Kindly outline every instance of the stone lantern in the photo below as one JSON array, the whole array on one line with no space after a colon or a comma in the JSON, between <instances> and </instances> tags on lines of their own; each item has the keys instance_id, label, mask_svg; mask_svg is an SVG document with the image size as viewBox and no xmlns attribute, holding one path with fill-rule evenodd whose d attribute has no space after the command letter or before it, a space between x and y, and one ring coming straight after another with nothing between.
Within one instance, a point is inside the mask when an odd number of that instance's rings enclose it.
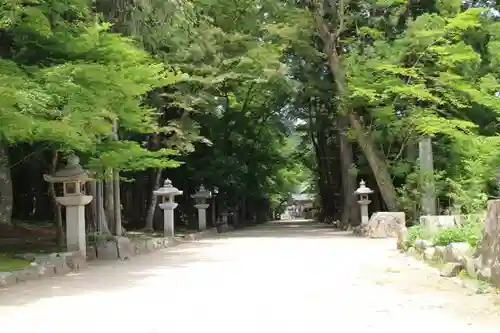
<instances>
[{"instance_id":1,"label":"stone lantern","mask_svg":"<svg viewBox=\"0 0 500 333\"><path fill-rule=\"evenodd\" d=\"M206 201L212 197L212 193L210 191L206 190L204 186L202 185L201 185L197 192L191 196L192 198L196 200L195 208L197 208L198 212L198 224L199 230L205 230L206 228L206 210L209 206L209 205Z\"/></svg>"},{"instance_id":2,"label":"stone lantern","mask_svg":"<svg viewBox=\"0 0 500 333\"><path fill-rule=\"evenodd\" d=\"M77 156L73 155L67 159L67 165L53 174L43 176L45 180L50 183L63 183L63 196L57 196L56 201L61 205L66 207L66 244L68 252L79 251L83 258L86 258L86 245L85 222L85 211L84 207L94 198L90 195L86 195L85 190L85 183L91 179L88 174L81 166Z\"/></svg>"},{"instance_id":3,"label":"stone lantern","mask_svg":"<svg viewBox=\"0 0 500 333\"><path fill-rule=\"evenodd\" d=\"M184 191L181 191L173 186L171 181L167 178L164 183L164 186L153 192L154 195L162 198L160 205L159 203L160 208L164 210L164 233L165 237L174 237L174 211L178 204L174 202L174 197L178 195L182 195Z\"/></svg>"},{"instance_id":4,"label":"stone lantern","mask_svg":"<svg viewBox=\"0 0 500 333\"><path fill-rule=\"evenodd\" d=\"M360 199L359 197L358 203L360 204L361 216L361 220L362 224L367 224L369 220L369 216L368 205L370 204L371 200L369 200L369 195L373 193L374 192L370 188L366 187L365 182L361 179L359 188L354 192L355 195L359 195Z\"/></svg>"}]
</instances>

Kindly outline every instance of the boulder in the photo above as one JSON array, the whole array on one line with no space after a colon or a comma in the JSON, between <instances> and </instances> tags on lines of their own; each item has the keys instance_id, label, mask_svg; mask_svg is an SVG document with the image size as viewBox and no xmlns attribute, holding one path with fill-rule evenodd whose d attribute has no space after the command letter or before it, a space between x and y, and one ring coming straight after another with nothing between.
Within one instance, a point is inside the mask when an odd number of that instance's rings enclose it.
<instances>
[{"instance_id":1,"label":"boulder","mask_svg":"<svg viewBox=\"0 0 500 333\"><path fill-rule=\"evenodd\" d=\"M434 255L432 259L433 261L440 262L444 261L446 247L442 246L435 246L434 249Z\"/></svg>"},{"instance_id":2,"label":"boulder","mask_svg":"<svg viewBox=\"0 0 500 333\"><path fill-rule=\"evenodd\" d=\"M420 253L424 253L425 250L433 246L432 242L427 240L426 240L419 239L415 240L415 246L416 250Z\"/></svg>"},{"instance_id":3,"label":"boulder","mask_svg":"<svg viewBox=\"0 0 500 333\"><path fill-rule=\"evenodd\" d=\"M371 217L368 223L361 225L361 233L365 236L371 238L390 238L397 237L398 231L405 226L405 216L404 212L375 212Z\"/></svg>"},{"instance_id":4,"label":"boulder","mask_svg":"<svg viewBox=\"0 0 500 333\"><path fill-rule=\"evenodd\" d=\"M461 262L464 258L465 256L469 255L469 254L471 250L471 246L467 243L466 243L460 242L462 243L451 243L448 245L446 247L444 255L444 261L447 262Z\"/></svg>"},{"instance_id":5,"label":"boulder","mask_svg":"<svg viewBox=\"0 0 500 333\"><path fill-rule=\"evenodd\" d=\"M113 241L107 241L97 245L97 259L100 260L117 260L118 258L118 247L116 241L112 240Z\"/></svg>"},{"instance_id":6,"label":"boulder","mask_svg":"<svg viewBox=\"0 0 500 333\"><path fill-rule=\"evenodd\" d=\"M49 268L53 267L54 271L56 275L65 275L71 272L71 270L67 264L65 258L59 257L52 257L50 261L47 263Z\"/></svg>"},{"instance_id":7,"label":"boulder","mask_svg":"<svg viewBox=\"0 0 500 333\"><path fill-rule=\"evenodd\" d=\"M12 272L18 282L22 282L34 280L38 280L40 277L38 273L38 271L36 267L30 265L30 266L27 267L21 270L14 271Z\"/></svg>"},{"instance_id":8,"label":"boulder","mask_svg":"<svg viewBox=\"0 0 500 333\"><path fill-rule=\"evenodd\" d=\"M129 238L125 237L116 237L116 242L117 246L118 256L121 259L129 259L136 254L135 247L131 240Z\"/></svg>"},{"instance_id":9,"label":"boulder","mask_svg":"<svg viewBox=\"0 0 500 333\"><path fill-rule=\"evenodd\" d=\"M500 288L500 200L490 200L488 203L487 214L484 223L482 240L478 247L477 252L482 261L478 264L481 268L478 272L478 278L491 282L494 287Z\"/></svg>"},{"instance_id":10,"label":"boulder","mask_svg":"<svg viewBox=\"0 0 500 333\"><path fill-rule=\"evenodd\" d=\"M405 250L407 246L407 243L408 231L405 225L399 225L398 229L397 227L396 229L397 245L397 249L400 250Z\"/></svg>"},{"instance_id":11,"label":"boulder","mask_svg":"<svg viewBox=\"0 0 500 333\"><path fill-rule=\"evenodd\" d=\"M0 272L0 288L3 288L8 287L15 284L17 282L16 277L12 272Z\"/></svg>"},{"instance_id":12,"label":"boulder","mask_svg":"<svg viewBox=\"0 0 500 333\"><path fill-rule=\"evenodd\" d=\"M444 277L454 277L458 275L461 271L463 268L462 264L457 262L450 262L445 264L442 268L440 272L440 275Z\"/></svg>"},{"instance_id":13,"label":"boulder","mask_svg":"<svg viewBox=\"0 0 500 333\"><path fill-rule=\"evenodd\" d=\"M76 253L71 256L66 257L66 262L69 268L73 271L78 271L87 268L87 262L85 258L78 253Z\"/></svg>"},{"instance_id":14,"label":"boulder","mask_svg":"<svg viewBox=\"0 0 500 333\"><path fill-rule=\"evenodd\" d=\"M92 245L88 245L86 251L87 261L90 261L97 260L97 250L96 246Z\"/></svg>"},{"instance_id":15,"label":"boulder","mask_svg":"<svg viewBox=\"0 0 500 333\"><path fill-rule=\"evenodd\" d=\"M429 247L425 249L423 253L424 259L428 261L433 260L433 259L435 255L435 248L433 247Z\"/></svg>"},{"instance_id":16,"label":"boulder","mask_svg":"<svg viewBox=\"0 0 500 333\"><path fill-rule=\"evenodd\" d=\"M477 278L477 274L478 268L476 265L476 263L475 259L471 256L470 256L467 255L462 258L461 263L464 268L466 271L468 276L473 278Z\"/></svg>"}]
</instances>

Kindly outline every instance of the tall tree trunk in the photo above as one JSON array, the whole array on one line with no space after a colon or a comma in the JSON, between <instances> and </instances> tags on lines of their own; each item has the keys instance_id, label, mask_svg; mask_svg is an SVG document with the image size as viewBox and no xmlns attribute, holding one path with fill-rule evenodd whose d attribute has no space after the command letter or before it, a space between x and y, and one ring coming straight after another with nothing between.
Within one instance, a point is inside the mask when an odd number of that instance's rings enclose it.
<instances>
[{"instance_id":1,"label":"tall tree trunk","mask_svg":"<svg viewBox=\"0 0 500 333\"><path fill-rule=\"evenodd\" d=\"M56 233L56 237L57 245L61 247L65 245L65 236L63 228L62 215L62 210L60 204L57 202L55 188L53 183L49 183L49 192L54 212L54 226ZM52 154L52 158L49 172L52 174L56 171L58 160L58 152L55 148Z\"/></svg>"},{"instance_id":2,"label":"tall tree trunk","mask_svg":"<svg viewBox=\"0 0 500 333\"><path fill-rule=\"evenodd\" d=\"M382 197L389 211L397 211L397 196L395 188L386 163L381 157L369 133L365 133L363 126L355 114L350 113L349 118L351 126L355 131L358 143L368 161L379 189Z\"/></svg>"},{"instance_id":3,"label":"tall tree trunk","mask_svg":"<svg viewBox=\"0 0 500 333\"><path fill-rule=\"evenodd\" d=\"M104 185L103 181L97 181L96 184L96 195L95 200L98 208L97 213L97 224L98 232L104 234L110 234L109 225L106 219L106 214L104 208Z\"/></svg>"},{"instance_id":4,"label":"tall tree trunk","mask_svg":"<svg viewBox=\"0 0 500 333\"><path fill-rule=\"evenodd\" d=\"M157 204L157 201L158 197L151 192L151 198L146 217L145 228L146 231L153 231L154 229L154 217ZM153 180L154 178L153 186L153 190L158 190L156 189L160 188L162 171L161 169L154 169L153 174Z\"/></svg>"},{"instance_id":5,"label":"tall tree trunk","mask_svg":"<svg viewBox=\"0 0 500 333\"><path fill-rule=\"evenodd\" d=\"M323 2L318 0L309 0L308 3L313 15L318 33L323 43L323 51L326 55L330 71L334 77L335 84L340 101L340 109L344 115L348 116L348 121L356 136L357 141L369 163L382 196L389 211L397 210L396 191L386 163L381 157L369 133L366 133L362 123L354 112L347 104L347 100L349 96L348 88L344 70L342 66L339 52L342 48L339 44L339 37L343 30L344 14L344 2L340 0L336 12L337 17L335 21L339 22L339 26L332 31L324 18Z\"/></svg>"},{"instance_id":6,"label":"tall tree trunk","mask_svg":"<svg viewBox=\"0 0 500 333\"><path fill-rule=\"evenodd\" d=\"M343 200L343 206L341 220L341 227L347 228L350 225L356 225L360 223L360 217L358 213L359 211L354 193L356 189L356 175L350 170L354 167L354 163L352 147L348 137L348 121L346 117L340 114L338 118L339 138L341 169Z\"/></svg>"},{"instance_id":7,"label":"tall tree trunk","mask_svg":"<svg viewBox=\"0 0 500 333\"><path fill-rule=\"evenodd\" d=\"M9 154L7 145L0 142L0 223L5 224L11 224L12 220L13 196L13 191L11 174L9 160Z\"/></svg>"},{"instance_id":8,"label":"tall tree trunk","mask_svg":"<svg viewBox=\"0 0 500 333\"><path fill-rule=\"evenodd\" d=\"M114 174L113 170L109 170L107 177L104 182L104 208L109 230L113 233L115 232L115 219L114 196L114 183L113 178Z\"/></svg>"},{"instance_id":9,"label":"tall tree trunk","mask_svg":"<svg viewBox=\"0 0 500 333\"><path fill-rule=\"evenodd\" d=\"M113 182L114 188L114 204L115 214L114 212L115 220L115 235L120 236L122 236L123 232L122 222L121 209L121 204L120 177L119 172L116 168L114 171L114 178Z\"/></svg>"},{"instance_id":10,"label":"tall tree trunk","mask_svg":"<svg viewBox=\"0 0 500 333\"><path fill-rule=\"evenodd\" d=\"M120 177L118 169L115 168L113 171L113 196L114 218L114 234L118 236L122 236L123 232L122 226L121 205ZM117 141L119 140L118 131L118 122L115 118L113 121L113 140Z\"/></svg>"}]
</instances>

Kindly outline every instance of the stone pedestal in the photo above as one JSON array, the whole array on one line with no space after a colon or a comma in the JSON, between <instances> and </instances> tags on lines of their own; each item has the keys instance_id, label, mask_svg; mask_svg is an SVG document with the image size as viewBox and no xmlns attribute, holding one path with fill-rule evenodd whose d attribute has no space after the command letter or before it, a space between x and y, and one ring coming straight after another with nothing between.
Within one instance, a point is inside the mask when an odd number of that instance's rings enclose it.
<instances>
[{"instance_id":1,"label":"stone pedestal","mask_svg":"<svg viewBox=\"0 0 500 333\"><path fill-rule=\"evenodd\" d=\"M71 252L79 251L83 258L86 258L86 244L85 221L85 205L91 202L93 197L88 195L77 195L79 196L57 197L56 199L58 203L66 207L66 242L67 250Z\"/></svg>"},{"instance_id":2,"label":"stone pedestal","mask_svg":"<svg viewBox=\"0 0 500 333\"><path fill-rule=\"evenodd\" d=\"M195 207L198 211L198 227L201 231L205 230L207 225L207 221L206 210L208 209L209 205L210 204L196 204Z\"/></svg>"},{"instance_id":3,"label":"stone pedestal","mask_svg":"<svg viewBox=\"0 0 500 333\"><path fill-rule=\"evenodd\" d=\"M371 203L371 200L359 200L358 202L360 206L361 216L361 224L365 224L364 225L368 224L370 218L369 215L368 205Z\"/></svg>"},{"instance_id":4,"label":"stone pedestal","mask_svg":"<svg viewBox=\"0 0 500 333\"><path fill-rule=\"evenodd\" d=\"M174 211L178 204L174 202L164 202L159 204L159 206L163 211L164 209L164 236L167 237L173 237L175 236L174 227Z\"/></svg>"}]
</instances>

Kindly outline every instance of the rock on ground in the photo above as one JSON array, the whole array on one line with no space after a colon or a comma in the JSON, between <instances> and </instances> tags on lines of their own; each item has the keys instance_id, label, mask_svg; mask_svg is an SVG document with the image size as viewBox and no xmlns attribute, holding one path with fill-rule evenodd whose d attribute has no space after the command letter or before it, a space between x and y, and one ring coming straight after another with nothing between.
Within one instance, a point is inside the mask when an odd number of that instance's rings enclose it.
<instances>
[{"instance_id":1,"label":"rock on ground","mask_svg":"<svg viewBox=\"0 0 500 333\"><path fill-rule=\"evenodd\" d=\"M17 333L87 333L92 331L129 333L192 333L205 332L232 333L279 332L296 333L300 332L329 333L337 331L398 333L411 332L497 333L500 326L499 309L492 296L475 294L448 279L439 277L438 272L424 263L399 253L394 247L394 240L357 238L322 225L293 221L289 223L273 224L246 229L132 258L126 261L106 261L89 263L89 268L68 276L27 282L0 292L0 319L2 332Z\"/></svg>"},{"instance_id":2,"label":"rock on ground","mask_svg":"<svg viewBox=\"0 0 500 333\"><path fill-rule=\"evenodd\" d=\"M358 234L372 238L387 238L398 237L399 232L405 225L405 216L404 212L375 212L371 217L368 223L361 225L361 229Z\"/></svg>"}]
</instances>

